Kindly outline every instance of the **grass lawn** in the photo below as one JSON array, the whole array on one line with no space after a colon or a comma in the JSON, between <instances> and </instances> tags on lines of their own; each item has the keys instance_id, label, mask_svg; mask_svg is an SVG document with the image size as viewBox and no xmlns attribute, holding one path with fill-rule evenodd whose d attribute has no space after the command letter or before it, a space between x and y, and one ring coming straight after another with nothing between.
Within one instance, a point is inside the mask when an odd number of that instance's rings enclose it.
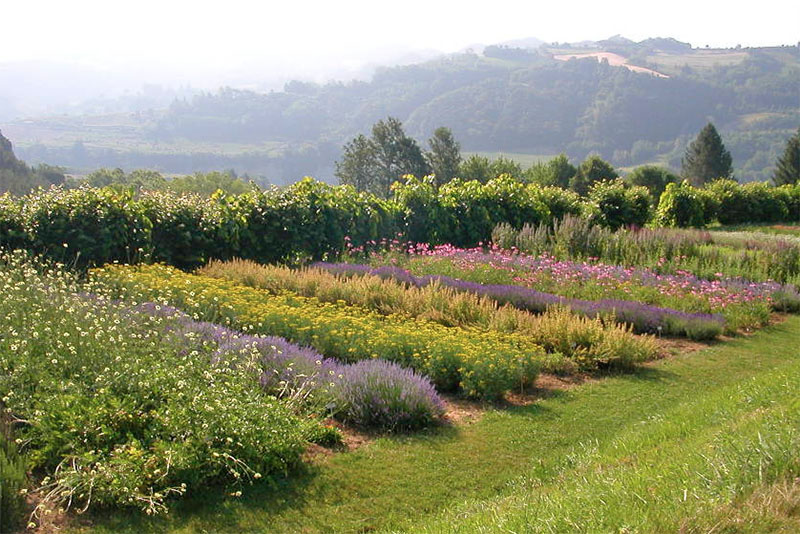
<instances>
[{"instance_id":1,"label":"grass lawn","mask_svg":"<svg viewBox=\"0 0 800 534\"><path fill-rule=\"evenodd\" d=\"M799 407L795 388L800 378L800 317L791 317L748 338L739 338L648 365L632 374L614 376L563 391L556 391L529 405L500 408L484 407L486 412L456 424L405 437L381 438L350 452L321 456L302 473L284 482L247 488L243 498L223 497L218 487L178 503L169 515L155 518L117 512L97 515L65 531L90 533L357 532L416 530L427 532L554 532L658 532L663 531L710 532L715 523L737 527L723 532L763 532L798 526L799 492L780 476L800 474L797 460L786 460L786 447L797 444Z\"/></svg>"}]
</instances>

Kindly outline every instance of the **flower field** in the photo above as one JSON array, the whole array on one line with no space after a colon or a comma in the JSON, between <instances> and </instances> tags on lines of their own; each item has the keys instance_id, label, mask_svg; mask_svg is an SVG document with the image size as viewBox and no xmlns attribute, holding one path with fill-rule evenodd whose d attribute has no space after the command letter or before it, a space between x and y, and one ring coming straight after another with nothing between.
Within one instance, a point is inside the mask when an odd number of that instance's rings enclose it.
<instances>
[{"instance_id":1,"label":"flower field","mask_svg":"<svg viewBox=\"0 0 800 534\"><path fill-rule=\"evenodd\" d=\"M774 281L796 285L800 283L800 240L791 234L773 235L748 231L715 231L667 228L624 228L614 231L591 224L582 218L569 215L551 225L525 225L517 231L507 224L499 224L493 231L492 242L501 248L519 251L533 256L546 255L562 260L583 261L596 261L629 267L647 267L660 274L676 274L684 270L705 279L719 278L721 272L724 276L757 282Z\"/></svg>"},{"instance_id":2,"label":"flower field","mask_svg":"<svg viewBox=\"0 0 800 534\"><path fill-rule=\"evenodd\" d=\"M151 302L127 302L111 299L99 284L89 287L61 268L35 263L18 254L0 257L0 286L5 297L0 304L0 320L5 327L0 340L0 390L5 428L0 457L3 489L21 487L20 450L38 482L34 490L38 503L30 520L34 527L40 515L55 507L82 509L98 506L135 507L149 514L166 511L170 500L214 482L236 496L249 483L262 478L283 477L295 469L310 442L329 444L340 440L338 431L323 422L329 415L352 425L393 430L418 428L435 422L443 413L443 403L428 379L382 359L351 365L327 359L311 349L300 347L280 338L244 334L219 325L199 321L175 308ZM6 493L2 502L7 513L21 506Z\"/></svg>"},{"instance_id":3,"label":"flower field","mask_svg":"<svg viewBox=\"0 0 800 534\"><path fill-rule=\"evenodd\" d=\"M753 282L727 277L721 272L716 280L704 279L683 270L672 274L660 274L653 269L610 265L595 261L582 261L558 260L550 255L531 256L515 250L504 250L496 247L464 249L446 246L416 248L413 254L373 254L370 261L373 266L392 265L407 270L416 276L427 275L444 276L469 282L509 286L519 286L572 299L582 299L600 302L604 299L630 301L696 315L696 325L709 324L710 314L724 317L724 332L733 333L739 330L753 330L766 324L772 311L800 311L800 295L793 285L774 282ZM586 306L576 302L576 307Z\"/></svg>"},{"instance_id":4,"label":"flower field","mask_svg":"<svg viewBox=\"0 0 800 534\"><path fill-rule=\"evenodd\" d=\"M602 299L594 301L569 298L516 285L483 284L441 275L429 275L415 276L408 271L394 266L373 267L361 264L342 263L336 264L318 263L314 266L328 272L350 277L374 276L383 279L392 279L410 286L423 288L440 285L461 294L465 293L487 298L499 305L507 304L518 309L533 312L544 312L555 306L564 307L575 313L588 317L608 317L622 324L630 324L637 332L690 337L699 340L712 339L722 332L725 322L720 315L701 313L690 313L624 300Z\"/></svg>"},{"instance_id":5,"label":"flower field","mask_svg":"<svg viewBox=\"0 0 800 534\"><path fill-rule=\"evenodd\" d=\"M125 267L110 266L92 273L95 282L114 289L127 299L150 300L172 304L199 318L232 325L241 330L279 335L297 343L308 344L326 356L347 362L382 358L416 370L429 377L440 391L457 391L470 397L497 398L505 392L530 384L543 367L555 370L595 367L600 361L627 365L656 356L657 347L651 339L635 336L620 328L605 329L600 321L578 320L566 313L554 314L541 324L542 332L546 328L564 333L562 337L551 336L551 352L547 351L528 336L513 332L508 333L472 327L446 327L432 321L399 315L382 315L367 309L284 292L277 295L232 281L184 273L165 266ZM571 350L569 356L557 351L559 342Z\"/></svg>"},{"instance_id":6,"label":"flower field","mask_svg":"<svg viewBox=\"0 0 800 534\"><path fill-rule=\"evenodd\" d=\"M783 237L754 238L751 233L684 230L599 230L568 219L549 227L495 230L495 237L511 248L486 243L473 248L404 243L401 235L376 240L343 238L345 254L322 255L331 261L310 262L311 255L292 255L289 264L265 264L214 253L216 233L229 230L236 239L251 239L192 201L173 200L166 218L161 217L157 194L133 201L153 224L148 240L176 241L182 221L200 213L204 231L161 253L171 263L196 270L189 272L164 264L119 265L72 270L20 251L0 255L0 323L0 457L3 515L1 528L16 528L24 510L33 529L54 510L133 510L141 517L162 515L207 489L240 500L261 479L277 487L303 477L309 451L339 446L351 431L407 435L380 445L390 448L414 436L458 435L465 429L453 422L453 402L508 415L546 383L617 375L621 381L647 376L653 361L687 344L666 339L716 340L772 326L776 312L800 312L794 260L797 243ZM135 249L93 252L96 257L138 257ZM511 445L513 432L497 437ZM50 231L43 218L37 232Z\"/></svg>"}]
</instances>

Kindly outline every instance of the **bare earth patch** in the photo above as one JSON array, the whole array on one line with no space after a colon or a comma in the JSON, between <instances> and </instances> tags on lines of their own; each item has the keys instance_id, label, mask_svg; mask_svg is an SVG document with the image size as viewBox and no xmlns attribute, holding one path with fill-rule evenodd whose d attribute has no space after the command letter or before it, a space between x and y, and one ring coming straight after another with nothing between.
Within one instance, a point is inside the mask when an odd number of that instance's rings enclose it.
<instances>
[{"instance_id":1,"label":"bare earth patch","mask_svg":"<svg viewBox=\"0 0 800 534\"><path fill-rule=\"evenodd\" d=\"M578 59L594 57L599 62L604 59L611 65L624 67L631 71L639 73L644 73L663 78L669 78L669 76L651 69L628 64L626 58L617 54L609 52L598 52L594 53L566 54L553 56L555 60L563 61L567 61L574 58Z\"/></svg>"},{"instance_id":2,"label":"bare earth patch","mask_svg":"<svg viewBox=\"0 0 800 534\"><path fill-rule=\"evenodd\" d=\"M485 412L487 404L453 397L444 398L445 402L445 414L444 418L447 423L457 425L468 425L477 422Z\"/></svg>"}]
</instances>

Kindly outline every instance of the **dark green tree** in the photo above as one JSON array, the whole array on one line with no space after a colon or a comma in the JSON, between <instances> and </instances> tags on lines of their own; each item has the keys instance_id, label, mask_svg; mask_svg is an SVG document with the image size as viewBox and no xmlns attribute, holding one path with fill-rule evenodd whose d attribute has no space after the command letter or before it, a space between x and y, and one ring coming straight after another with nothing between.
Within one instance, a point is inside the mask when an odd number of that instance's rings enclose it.
<instances>
[{"instance_id":1,"label":"dark green tree","mask_svg":"<svg viewBox=\"0 0 800 534\"><path fill-rule=\"evenodd\" d=\"M353 185L356 189L369 191L383 197L388 197L392 184L404 175L411 174L420 177L428 174L430 169L420 148L414 139L406 135L399 120L393 117L377 122L372 128L372 134L369 139L361 135L345 145L342 160L336 163L336 175L343 184Z\"/></svg>"},{"instance_id":2,"label":"dark green tree","mask_svg":"<svg viewBox=\"0 0 800 534\"><path fill-rule=\"evenodd\" d=\"M594 183L603 180L613 180L619 177L612 165L596 155L589 157L580 164L575 175L569 180L569 188L582 196L586 195Z\"/></svg>"},{"instance_id":3,"label":"dark green tree","mask_svg":"<svg viewBox=\"0 0 800 534\"><path fill-rule=\"evenodd\" d=\"M783 155L777 160L777 167L773 177L773 181L775 185L796 184L800 179L800 129L799 127L797 133L788 139L786 145Z\"/></svg>"},{"instance_id":4,"label":"dark green tree","mask_svg":"<svg viewBox=\"0 0 800 534\"><path fill-rule=\"evenodd\" d=\"M525 173L526 179L531 182L544 186L556 186L565 189L569 187L569 182L577 172L577 168L570 163L566 154L563 153L544 163L537 163L531 166Z\"/></svg>"},{"instance_id":5,"label":"dark green tree","mask_svg":"<svg viewBox=\"0 0 800 534\"><path fill-rule=\"evenodd\" d=\"M435 176L435 184L440 185L448 182L457 176L462 159L460 145L454 138L451 130L445 127L441 127L436 129L428 142L430 149L425 155L428 163L432 172Z\"/></svg>"},{"instance_id":6,"label":"dark green tree","mask_svg":"<svg viewBox=\"0 0 800 534\"><path fill-rule=\"evenodd\" d=\"M92 187L104 187L112 185L127 185L127 181L125 173L121 168L110 169L106 168L101 168L90 173L84 180L86 184Z\"/></svg>"},{"instance_id":7,"label":"dark green tree","mask_svg":"<svg viewBox=\"0 0 800 534\"><path fill-rule=\"evenodd\" d=\"M491 178L491 162L489 158L476 154L470 156L460 164L458 176L466 181L477 180L478 182L485 183Z\"/></svg>"},{"instance_id":8,"label":"dark green tree","mask_svg":"<svg viewBox=\"0 0 800 534\"><path fill-rule=\"evenodd\" d=\"M487 157L476 154L474 154L460 164L458 176L466 181L475 180L481 183L486 183L490 180L494 179L501 175L506 174L511 176L516 179L524 178L524 173L519 163L511 159L501 155L496 160L491 160Z\"/></svg>"},{"instance_id":9,"label":"dark green tree","mask_svg":"<svg viewBox=\"0 0 800 534\"><path fill-rule=\"evenodd\" d=\"M36 177L37 177L47 184L52 185L62 185L65 181L65 176L63 168L46 164L38 164L33 171Z\"/></svg>"},{"instance_id":10,"label":"dark green tree","mask_svg":"<svg viewBox=\"0 0 800 534\"><path fill-rule=\"evenodd\" d=\"M522 178L524 174L520 164L511 159L501 155L496 159L491 162L490 169L490 179L494 179L503 174L509 175L516 179Z\"/></svg>"},{"instance_id":11,"label":"dark green tree","mask_svg":"<svg viewBox=\"0 0 800 534\"><path fill-rule=\"evenodd\" d=\"M687 148L682 161L681 175L696 186L700 186L712 180L719 178L732 178L732 157L724 145L721 138L713 124L709 122L701 131L693 142Z\"/></svg>"},{"instance_id":12,"label":"dark green tree","mask_svg":"<svg viewBox=\"0 0 800 534\"><path fill-rule=\"evenodd\" d=\"M635 168L632 172L626 176L626 182L632 185L646 187L651 195L657 206L660 197L669 183L678 183L680 179L666 168L650 165L645 165Z\"/></svg>"},{"instance_id":13,"label":"dark green tree","mask_svg":"<svg viewBox=\"0 0 800 534\"><path fill-rule=\"evenodd\" d=\"M372 142L364 135L360 134L344 146L342 160L336 163L336 176L340 178L340 183L353 186L356 190L377 193L378 188L376 155Z\"/></svg>"},{"instance_id":14,"label":"dark green tree","mask_svg":"<svg viewBox=\"0 0 800 534\"><path fill-rule=\"evenodd\" d=\"M0 169L15 174L25 176L29 174L30 170L25 163L17 158L13 151L12 143L0 131Z\"/></svg>"}]
</instances>

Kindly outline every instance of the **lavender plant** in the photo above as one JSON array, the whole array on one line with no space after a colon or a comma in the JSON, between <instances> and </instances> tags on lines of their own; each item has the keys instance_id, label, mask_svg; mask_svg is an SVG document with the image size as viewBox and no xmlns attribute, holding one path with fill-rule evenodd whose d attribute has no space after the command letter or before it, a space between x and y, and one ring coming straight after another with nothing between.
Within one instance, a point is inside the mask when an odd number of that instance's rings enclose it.
<instances>
[{"instance_id":1,"label":"lavender plant","mask_svg":"<svg viewBox=\"0 0 800 534\"><path fill-rule=\"evenodd\" d=\"M392 363L381 360L365 360L342 368L342 382L335 394L341 418L346 422L362 426L376 427L394 430L407 430L419 428L430 424L444 413L444 405L429 380L409 370Z\"/></svg>"}]
</instances>

